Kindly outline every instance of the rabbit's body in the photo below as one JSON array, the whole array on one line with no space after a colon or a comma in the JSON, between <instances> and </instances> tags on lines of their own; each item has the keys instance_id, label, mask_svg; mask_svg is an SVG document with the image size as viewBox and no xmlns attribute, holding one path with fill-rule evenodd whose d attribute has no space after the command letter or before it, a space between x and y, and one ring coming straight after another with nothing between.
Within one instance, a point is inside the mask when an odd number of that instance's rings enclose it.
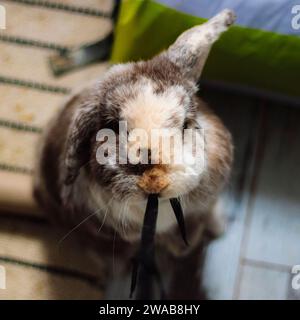
<instances>
[{"instance_id":1,"label":"rabbit's body","mask_svg":"<svg viewBox=\"0 0 300 320\"><path fill-rule=\"evenodd\" d=\"M231 136L222 123L196 95L196 81L201 71L210 47L219 33L224 31L233 20L232 12L226 11L201 27L200 37L206 46L204 50L197 46L195 40L199 31L194 28L184 33L170 49L149 61L114 66L102 79L70 97L60 112L49 126L41 142L35 179L35 196L42 207L56 224L68 231L80 224L74 233L90 247L95 249L106 263L109 271L113 251L115 257L128 264L135 252L139 242L147 194L154 192L160 194L160 204L157 225L156 243L165 253L164 259L171 260L174 268L174 280L179 281L176 272L176 261L183 262L185 258L193 275L197 272L198 260L190 257L200 254L199 249L205 231L216 232L218 221L213 210L218 195L229 174L232 160L232 149ZM129 129L141 128L147 133L153 129L186 127L203 129L205 163L203 169L198 171L196 165L182 165L164 164L152 165L111 163L101 164L97 161L97 151L102 142L97 141L97 132L103 128L108 128L116 133L119 141L116 125L121 120L127 122ZM190 247L186 247L182 242L168 199L172 197L180 197L183 205ZM187 295L184 284L181 291L173 286L174 297L194 297L198 288L193 284L195 288ZM161 269L172 273L166 263L161 263ZM190 55L185 47L189 47L191 38L193 42Z\"/></svg>"}]
</instances>

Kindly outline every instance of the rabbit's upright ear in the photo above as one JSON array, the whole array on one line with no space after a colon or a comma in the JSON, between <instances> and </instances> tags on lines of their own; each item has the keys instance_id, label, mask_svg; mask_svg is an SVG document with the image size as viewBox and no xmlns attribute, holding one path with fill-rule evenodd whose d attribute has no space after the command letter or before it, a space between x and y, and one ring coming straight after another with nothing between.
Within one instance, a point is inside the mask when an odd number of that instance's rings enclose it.
<instances>
[{"instance_id":1,"label":"rabbit's upright ear","mask_svg":"<svg viewBox=\"0 0 300 320\"><path fill-rule=\"evenodd\" d=\"M202 25L196 26L186 31L178 37L174 44L170 46L168 50L163 54L180 68L183 75L193 80L197 81L200 76L210 50L213 44L227 28L235 22L235 14L230 10L226 9Z\"/></svg>"},{"instance_id":2,"label":"rabbit's upright ear","mask_svg":"<svg viewBox=\"0 0 300 320\"><path fill-rule=\"evenodd\" d=\"M86 99L81 102L73 117L70 127L69 127L67 139L65 147L65 163L63 175L63 181L65 185L70 185L75 181L79 173L81 167L89 161L90 153L90 146L92 134L96 131L99 124L99 111L100 103L95 99Z\"/></svg>"}]
</instances>

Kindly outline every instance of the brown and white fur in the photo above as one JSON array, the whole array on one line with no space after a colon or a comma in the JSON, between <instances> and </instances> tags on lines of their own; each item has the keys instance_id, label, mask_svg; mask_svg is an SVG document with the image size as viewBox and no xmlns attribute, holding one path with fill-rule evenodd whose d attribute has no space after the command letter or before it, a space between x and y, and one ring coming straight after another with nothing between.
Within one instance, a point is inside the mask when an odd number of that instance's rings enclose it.
<instances>
[{"instance_id":1,"label":"brown and white fur","mask_svg":"<svg viewBox=\"0 0 300 320\"><path fill-rule=\"evenodd\" d=\"M154 191L160 193L160 202L156 240L157 246L161 251L158 262L161 270L168 273L170 280L168 298L199 298L199 259L204 236L208 232L214 234L218 233L221 218L214 213L214 209L218 195L229 175L232 161L232 147L231 136L220 120L197 95L197 81L200 76L211 46L234 21L234 14L229 10L225 10L204 24L192 28L183 33L169 49L150 60L113 66L102 78L70 97L62 109L49 125L41 142L35 176L35 195L41 207L57 225L67 231L79 225L74 234L89 248L93 248L107 264L107 285L111 275L112 252L124 265L128 265L138 246L148 192ZM110 164L100 165L96 159L96 151L99 144L96 140L97 131L102 128L109 128L117 132L116 126L121 119L127 121L129 129L140 128L148 131L154 128L204 128L205 150L205 169L199 172L191 165L132 165ZM179 197L183 204L190 246L186 247L180 238L177 225L168 200L172 197Z\"/></svg>"}]
</instances>

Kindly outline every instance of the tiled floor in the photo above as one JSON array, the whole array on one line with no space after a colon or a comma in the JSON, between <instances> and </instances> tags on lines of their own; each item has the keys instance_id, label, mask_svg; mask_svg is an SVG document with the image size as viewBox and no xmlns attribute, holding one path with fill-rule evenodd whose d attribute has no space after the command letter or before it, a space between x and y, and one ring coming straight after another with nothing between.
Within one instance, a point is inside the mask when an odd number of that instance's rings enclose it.
<instances>
[{"instance_id":1,"label":"tiled floor","mask_svg":"<svg viewBox=\"0 0 300 320\"><path fill-rule=\"evenodd\" d=\"M232 131L235 143L236 158L231 182L223 196L223 205L230 222L226 234L210 246L207 257L204 279L211 298L218 299L300 299L300 292L292 288L292 266L300 264L300 252L299 248L300 236L300 152L299 144L300 138L300 109L259 100L223 94L216 95L208 93L205 98L214 106L216 111Z\"/></svg>"}]
</instances>

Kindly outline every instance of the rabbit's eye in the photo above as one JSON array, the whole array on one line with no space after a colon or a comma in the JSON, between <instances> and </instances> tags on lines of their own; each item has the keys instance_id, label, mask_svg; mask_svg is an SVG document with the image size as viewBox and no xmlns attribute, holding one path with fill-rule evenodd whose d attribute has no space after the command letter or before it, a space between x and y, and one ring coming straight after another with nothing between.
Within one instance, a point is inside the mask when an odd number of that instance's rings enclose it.
<instances>
[{"instance_id":1,"label":"rabbit's eye","mask_svg":"<svg viewBox=\"0 0 300 320\"><path fill-rule=\"evenodd\" d=\"M183 130L188 129L189 125L187 120L185 120L185 121L182 128Z\"/></svg>"},{"instance_id":2,"label":"rabbit's eye","mask_svg":"<svg viewBox=\"0 0 300 320\"><path fill-rule=\"evenodd\" d=\"M185 120L185 121L182 128L183 130L188 129L200 129L200 127L197 122L192 119L187 119L189 120Z\"/></svg>"},{"instance_id":3,"label":"rabbit's eye","mask_svg":"<svg viewBox=\"0 0 300 320\"><path fill-rule=\"evenodd\" d=\"M117 120L113 120L108 122L107 123L105 127L108 129L109 129L113 130L116 134L119 134L119 122Z\"/></svg>"}]
</instances>

